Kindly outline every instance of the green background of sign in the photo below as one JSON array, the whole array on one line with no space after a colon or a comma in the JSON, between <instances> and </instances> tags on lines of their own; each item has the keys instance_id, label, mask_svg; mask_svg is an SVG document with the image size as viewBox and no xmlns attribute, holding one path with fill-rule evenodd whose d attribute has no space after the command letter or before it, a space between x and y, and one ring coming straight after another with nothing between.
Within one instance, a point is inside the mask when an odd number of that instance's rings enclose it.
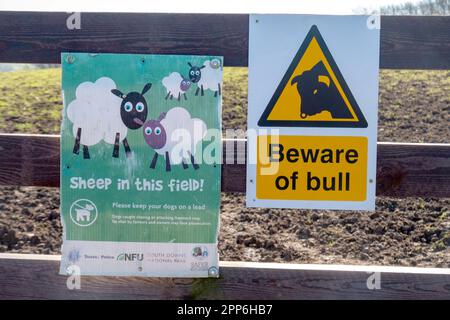
<instances>
[{"instance_id":1,"label":"green background of sign","mask_svg":"<svg viewBox=\"0 0 450 320\"><path fill-rule=\"evenodd\" d=\"M162 79L174 71L187 77L189 69L188 62L194 65L203 65L204 61L216 58L222 61L222 57L158 55L62 53L62 84L64 100L63 122L61 128L61 209L66 240L76 240L134 242L212 243L216 243L220 205L221 166L202 163L197 171L190 165L186 170L180 165L172 165L172 172L166 173L164 157L160 156L155 170L148 168L154 152L144 141L142 129L132 130L128 129L127 139L134 154L133 158L127 159L121 143L119 158L112 158L113 145L102 142L89 147L90 159L83 159L82 147L78 156L72 153L74 141L71 122L66 116L66 108L75 98L75 91L78 85L87 81L93 82L102 77L108 77L114 80L118 89L125 93L132 91L140 92L146 83L152 83L152 88L145 95L149 109L147 119L156 119L160 113L177 106L183 106L190 112L191 116L202 119L208 128L221 129L221 97L215 98L211 91L205 90L205 96L193 96L197 87L194 83L186 94L189 100L165 100L166 90L162 84ZM144 191L135 191L133 186L127 191L117 191L115 184L116 179L129 179L131 184L136 177L164 181L165 186L170 179L204 179L203 192L171 192L167 190L158 192ZM155 225L119 225L111 223L112 214L119 215L149 215L160 216L175 215L181 217L191 216L201 218L201 222L211 223L209 226ZM98 210L98 218L90 227L79 227L72 222L69 215L70 205L78 199L88 199L94 202ZM112 202L129 203L188 205L193 204L206 205L206 210L198 211L186 209L151 211L125 210L111 209ZM84 178L111 178L113 183L108 190L89 190L69 189L70 178L78 176ZM216 158L221 159L220 139L213 139L213 144L220 153ZM211 145L211 141L203 141L203 148ZM201 158L201 152L197 152L196 159Z\"/></svg>"}]
</instances>

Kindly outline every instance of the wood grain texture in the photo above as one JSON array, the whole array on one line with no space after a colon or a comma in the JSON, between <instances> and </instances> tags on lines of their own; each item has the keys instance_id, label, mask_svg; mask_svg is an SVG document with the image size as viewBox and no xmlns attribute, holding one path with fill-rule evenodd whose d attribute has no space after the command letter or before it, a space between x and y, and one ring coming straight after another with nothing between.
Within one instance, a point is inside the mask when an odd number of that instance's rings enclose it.
<instances>
[{"instance_id":1,"label":"wood grain texture","mask_svg":"<svg viewBox=\"0 0 450 320\"><path fill-rule=\"evenodd\" d=\"M450 197L450 144L397 144L399 143L387 144L383 143L378 145L377 156L377 195L384 195L397 197L412 196Z\"/></svg>"},{"instance_id":2,"label":"wood grain texture","mask_svg":"<svg viewBox=\"0 0 450 320\"><path fill-rule=\"evenodd\" d=\"M361 270L355 271L317 270L297 269L285 264L278 264L279 268L266 268L264 264L252 263L242 263L233 267L223 263L220 268L220 279L211 279L141 278L133 277L81 277L81 290L68 290L66 286L67 277L58 275L59 259L30 259L25 255L17 255L13 258L5 258L6 254L0 254L0 299L231 299L235 300L244 299L264 300L273 299L450 299L450 275L444 272L441 274L381 272L381 290L371 290L367 289L367 279L371 274Z\"/></svg>"},{"instance_id":3,"label":"wood grain texture","mask_svg":"<svg viewBox=\"0 0 450 320\"><path fill-rule=\"evenodd\" d=\"M70 14L60 12L6 12L0 12L0 62L33 63L60 63L60 52L100 52L210 55L224 55L225 66L248 66L248 14L183 14L139 13L81 13L81 30L68 30L65 23ZM380 67L399 69L450 69L450 17L416 17L382 16L381 20Z\"/></svg>"},{"instance_id":4,"label":"wood grain texture","mask_svg":"<svg viewBox=\"0 0 450 320\"><path fill-rule=\"evenodd\" d=\"M60 52L90 52L97 53L102 52L125 53L206 55L223 55L227 66L247 65L248 29L248 15L189 14L139 13L81 13L81 30L70 30L66 27L67 13L25 12L0 12L0 62L53 63L60 63Z\"/></svg>"},{"instance_id":5,"label":"wood grain texture","mask_svg":"<svg viewBox=\"0 0 450 320\"><path fill-rule=\"evenodd\" d=\"M450 144L426 144L378 143L377 177L377 195L401 197L414 196L437 197L450 197ZM59 187L60 175L59 136L4 134L0 134L0 151L2 155L0 159L0 184L7 185L40 186ZM245 192L246 186L246 153L245 140L232 140L223 142L224 165L222 165L222 191L229 192Z\"/></svg>"},{"instance_id":6,"label":"wood grain texture","mask_svg":"<svg viewBox=\"0 0 450 320\"><path fill-rule=\"evenodd\" d=\"M59 187L60 161L60 140L59 136L43 135L20 135L0 134L0 152L2 155L0 158L0 184L13 185Z\"/></svg>"}]
</instances>

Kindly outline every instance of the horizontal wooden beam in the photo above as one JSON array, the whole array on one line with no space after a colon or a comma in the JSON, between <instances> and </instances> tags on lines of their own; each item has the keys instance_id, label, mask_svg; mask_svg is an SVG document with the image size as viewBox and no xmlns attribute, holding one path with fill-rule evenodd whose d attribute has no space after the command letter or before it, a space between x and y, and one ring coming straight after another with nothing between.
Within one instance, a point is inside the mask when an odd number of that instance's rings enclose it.
<instances>
[{"instance_id":1,"label":"horizontal wooden beam","mask_svg":"<svg viewBox=\"0 0 450 320\"><path fill-rule=\"evenodd\" d=\"M419 144L397 143L378 143L377 180L377 195L402 197L413 196L450 197L450 144ZM56 135L38 135L0 134L0 185L13 185L59 187L60 179L60 138ZM246 139L239 140L224 140L223 147L224 163L222 167L222 191L229 192L245 192L246 186Z\"/></svg>"},{"instance_id":2,"label":"horizontal wooden beam","mask_svg":"<svg viewBox=\"0 0 450 320\"><path fill-rule=\"evenodd\" d=\"M450 16L381 16L380 45L380 68L391 69L450 69L450 37L449 33L450 27Z\"/></svg>"},{"instance_id":3,"label":"horizontal wooden beam","mask_svg":"<svg viewBox=\"0 0 450 320\"><path fill-rule=\"evenodd\" d=\"M437 197L450 197L450 144L391 143L378 143L377 153L377 195L400 197L412 196Z\"/></svg>"},{"instance_id":4,"label":"horizontal wooden beam","mask_svg":"<svg viewBox=\"0 0 450 320\"><path fill-rule=\"evenodd\" d=\"M252 299L256 300L279 299L428 299L450 299L450 269L365 266L306 265L244 262L220 262L220 278L192 279L159 278L115 277L81 276L81 290L69 290L66 285L67 277L58 275L60 256L25 255L19 254L0 254L0 299L211 299ZM375 272L379 272L381 288L373 290L368 289L367 280Z\"/></svg>"},{"instance_id":5,"label":"horizontal wooden beam","mask_svg":"<svg viewBox=\"0 0 450 320\"><path fill-rule=\"evenodd\" d=\"M191 14L139 13L81 13L81 30L69 30L66 26L66 21L70 14L62 12L0 12L0 62L47 63L60 63L60 52L94 52L166 54L209 55L224 55L226 66L240 66L247 65L248 28L248 15Z\"/></svg>"},{"instance_id":6,"label":"horizontal wooden beam","mask_svg":"<svg viewBox=\"0 0 450 320\"><path fill-rule=\"evenodd\" d=\"M31 63L60 63L60 53L65 51L74 52L96 52L173 54L212 55L223 55L226 66L248 66L248 37L249 23L247 14L181 14L147 13L81 13L81 30L70 30L65 26L69 14L62 12L5 12L0 12L0 62ZM448 31L450 27L450 17L381 16L381 34L380 67L398 69L450 69L450 44Z\"/></svg>"}]
</instances>

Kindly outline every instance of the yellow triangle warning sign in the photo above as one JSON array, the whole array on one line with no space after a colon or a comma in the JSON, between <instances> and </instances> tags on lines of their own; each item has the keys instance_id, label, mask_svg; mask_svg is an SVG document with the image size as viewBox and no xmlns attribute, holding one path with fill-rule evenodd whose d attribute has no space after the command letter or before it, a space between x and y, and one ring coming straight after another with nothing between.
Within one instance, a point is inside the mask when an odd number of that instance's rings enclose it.
<instances>
[{"instance_id":1,"label":"yellow triangle warning sign","mask_svg":"<svg viewBox=\"0 0 450 320\"><path fill-rule=\"evenodd\" d=\"M317 27L313 25L307 35L266 108L258 122L258 126L265 127L275 126L280 127L353 127L358 128L367 127L367 122L326 45Z\"/></svg>"}]
</instances>

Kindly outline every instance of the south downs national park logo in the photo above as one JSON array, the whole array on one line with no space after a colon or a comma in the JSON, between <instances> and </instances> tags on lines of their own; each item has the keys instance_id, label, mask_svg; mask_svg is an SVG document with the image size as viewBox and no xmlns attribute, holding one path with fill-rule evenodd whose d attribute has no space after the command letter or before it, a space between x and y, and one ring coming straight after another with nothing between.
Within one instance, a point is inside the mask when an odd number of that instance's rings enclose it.
<instances>
[{"instance_id":1,"label":"south downs national park logo","mask_svg":"<svg viewBox=\"0 0 450 320\"><path fill-rule=\"evenodd\" d=\"M73 223L81 227L87 227L93 224L97 219L98 215L98 211L96 205L91 201L87 199L80 199L74 202L73 202L70 208L70 217Z\"/></svg>"},{"instance_id":2,"label":"south downs national park logo","mask_svg":"<svg viewBox=\"0 0 450 320\"><path fill-rule=\"evenodd\" d=\"M192 249L192 256L197 259L200 259L207 258L209 254L207 248L203 246L197 246Z\"/></svg>"}]
</instances>

